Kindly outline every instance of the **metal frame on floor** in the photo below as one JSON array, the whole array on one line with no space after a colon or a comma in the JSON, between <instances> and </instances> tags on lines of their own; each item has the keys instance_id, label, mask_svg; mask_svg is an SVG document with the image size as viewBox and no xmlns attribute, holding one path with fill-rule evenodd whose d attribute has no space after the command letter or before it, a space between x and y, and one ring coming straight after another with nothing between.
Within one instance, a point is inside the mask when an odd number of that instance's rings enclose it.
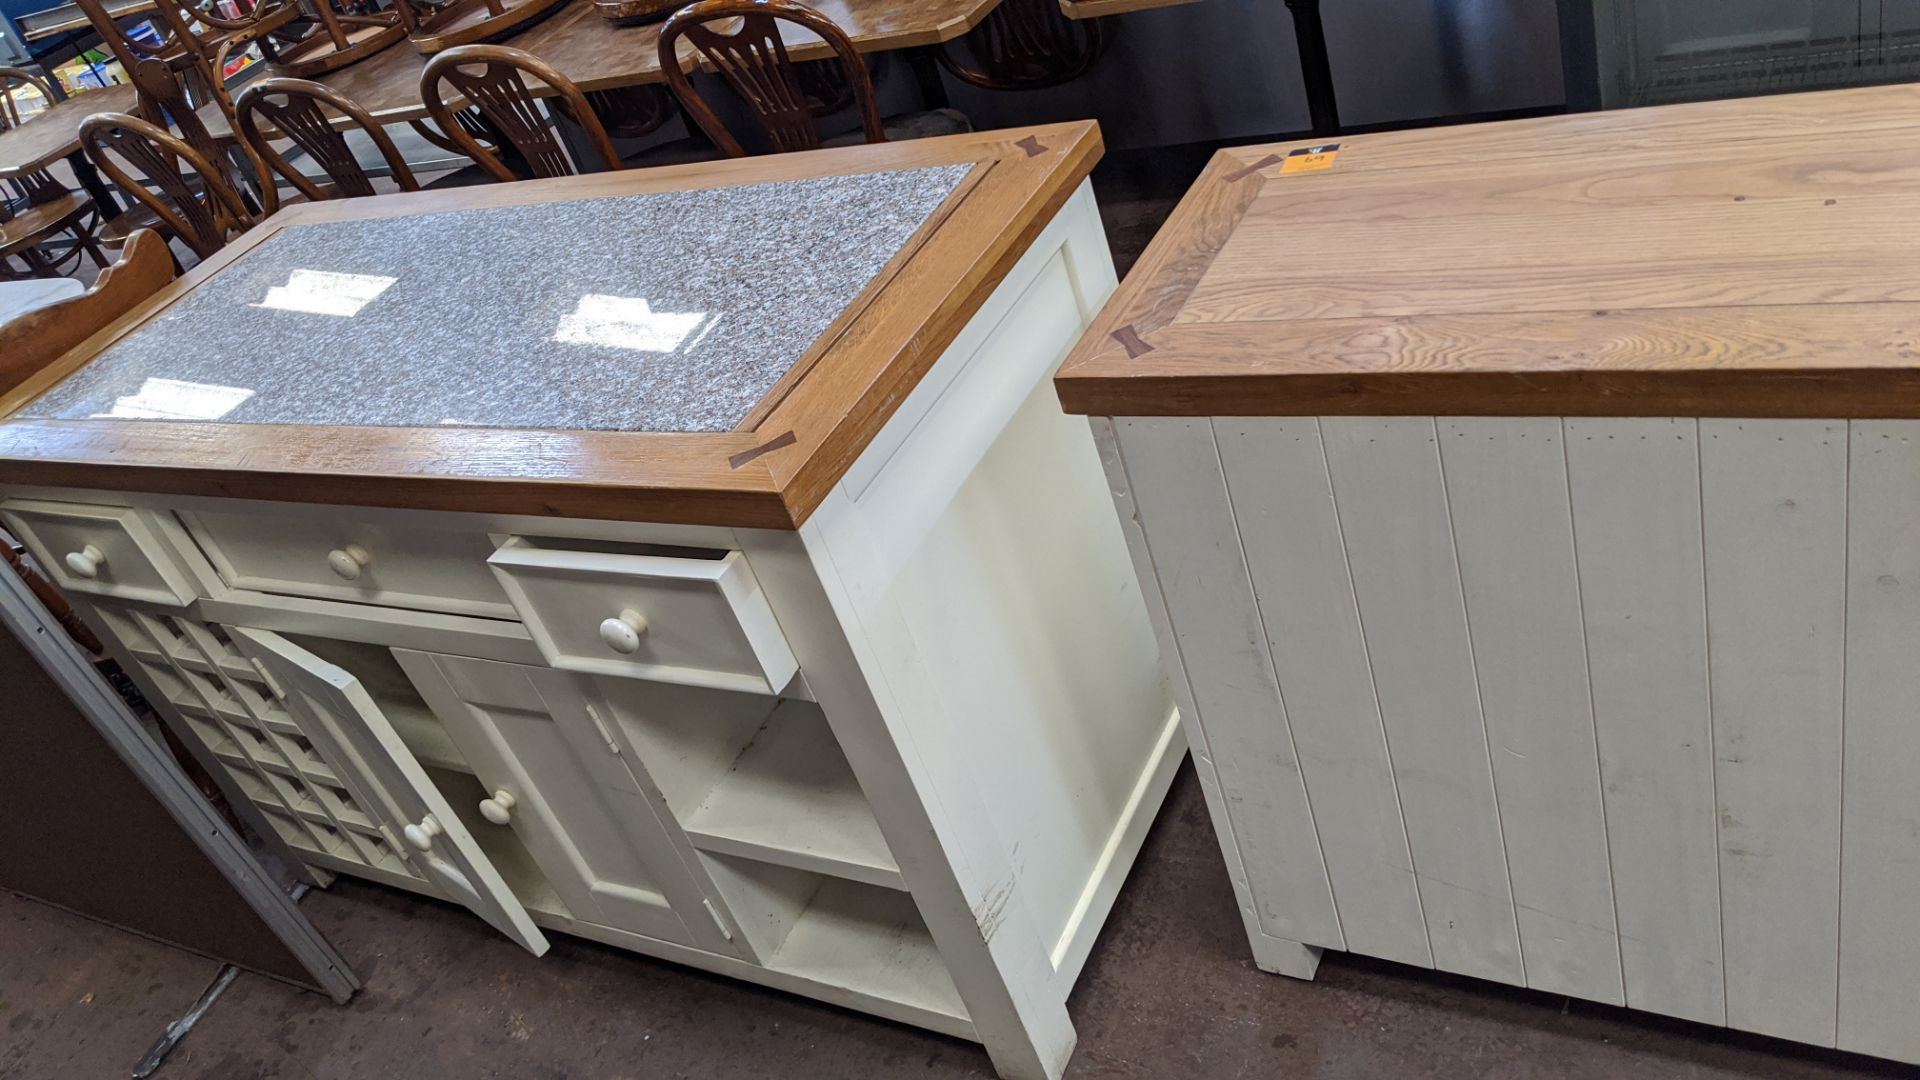
<instances>
[{"instance_id":1,"label":"metal frame on floor","mask_svg":"<svg viewBox=\"0 0 1920 1080\"><path fill-rule=\"evenodd\" d=\"M248 904L303 965L317 987L342 1004L361 986L358 979L331 945L296 906L295 900L253 856L240 834L201 795L165 748L151 738L119 697L18 576L0 566L0 621L50 676Z\"/></svg>"}]
</instances>

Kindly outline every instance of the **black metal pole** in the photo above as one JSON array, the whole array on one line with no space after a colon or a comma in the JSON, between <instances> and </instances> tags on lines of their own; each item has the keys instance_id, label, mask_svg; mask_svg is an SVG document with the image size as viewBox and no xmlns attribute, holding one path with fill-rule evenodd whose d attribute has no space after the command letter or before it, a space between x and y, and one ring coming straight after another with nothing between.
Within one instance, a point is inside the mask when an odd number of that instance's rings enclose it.
<instances>
[{"instance_id":1,"label":"black metal pole","mask_svg":"<svg viewBox=\"0 0 1920 1080\"><path fill-rule=\"evenodd\" d=\"M1313 134L1321 136L1337 134L1340 128L1335 90L1320 9L1319 0L1284 0L1292 16Z\"/></svg>"}]
</instances>

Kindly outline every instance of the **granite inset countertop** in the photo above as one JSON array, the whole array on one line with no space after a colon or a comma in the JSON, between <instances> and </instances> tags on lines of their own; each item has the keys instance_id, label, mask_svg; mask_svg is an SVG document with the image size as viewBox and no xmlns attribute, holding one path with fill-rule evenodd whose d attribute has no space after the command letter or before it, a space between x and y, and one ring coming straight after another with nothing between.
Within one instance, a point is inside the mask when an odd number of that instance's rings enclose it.
<instances>
[{"instance_id":1,"label":"granite inset countertop","mask_svg":"<svg viewBox=\"0 0 1920 1080\"><path fill-rule=\"evenodd\" d=\"M961 182L971 166L951 166L569 202L288 226L16 414L36 418L126 417L264 424L499 427L585 430L714 432L734 429Z\"/></svg>"}]
</instances>

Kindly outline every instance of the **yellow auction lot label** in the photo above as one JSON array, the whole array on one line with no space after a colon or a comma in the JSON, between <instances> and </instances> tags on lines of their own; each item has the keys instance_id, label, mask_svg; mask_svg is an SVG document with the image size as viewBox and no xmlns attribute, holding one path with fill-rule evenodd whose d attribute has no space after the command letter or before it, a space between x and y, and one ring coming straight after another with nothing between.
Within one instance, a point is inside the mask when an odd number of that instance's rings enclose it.
<instances>
[{"instance_id":1,"label":"yellow auction lot label","mask_svg":"<svg viewBox=\"0 0 1920 1080\"><path fill-rule=\"evenodd\" d=\"M1282 174L1316 171L1327 169L1333 166L1340 144L1324 144L1317 146L1297 148L1289 152L1282 162L1280 170Z\"/></svg>"}]
</instances>

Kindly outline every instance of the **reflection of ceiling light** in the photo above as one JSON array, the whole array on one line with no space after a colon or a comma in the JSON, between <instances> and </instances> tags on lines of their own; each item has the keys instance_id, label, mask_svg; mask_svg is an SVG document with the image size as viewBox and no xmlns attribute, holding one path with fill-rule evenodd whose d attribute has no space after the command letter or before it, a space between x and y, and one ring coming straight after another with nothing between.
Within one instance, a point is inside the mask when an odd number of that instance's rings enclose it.
<instances>
[{"instance_id":1,"label":"reflection of ceiling light","mask_svg":"<svg viewBox=\"0 0 1920 1080\"><path fill-rule=\"evenodd\" d=\"M396 281L394 277L296 269L290 273L287 285L270 287L264 301L252 306L298 312L352 317Z\"/></svg>"},{"instance_id":2,"label":"reflection of ceiling light","mask_svg":"<svg viewBox=\"0 0 1920 1080\"><path fill-rule=\"evenodd\" d=\"M673 352L705 318L705 313L655 313L646 299L590 294L581 298L575 312L562 317L552 340L556 342L592 345L652 352Z\"/></svg>"},{"instance_id":3,"label":"reflection of ceiling light","mask_svg":"<svg viewBox=\"0 0 1920 1080\"><path fill-rule=\"evenodd\" d=\"M147 378L136 395L118 397L111 411L93 414L93 418L129 418L195 420L214 420L225 416L254 395L253 389L204 384L161 378Z\"/></svg>"}]
</instances>

